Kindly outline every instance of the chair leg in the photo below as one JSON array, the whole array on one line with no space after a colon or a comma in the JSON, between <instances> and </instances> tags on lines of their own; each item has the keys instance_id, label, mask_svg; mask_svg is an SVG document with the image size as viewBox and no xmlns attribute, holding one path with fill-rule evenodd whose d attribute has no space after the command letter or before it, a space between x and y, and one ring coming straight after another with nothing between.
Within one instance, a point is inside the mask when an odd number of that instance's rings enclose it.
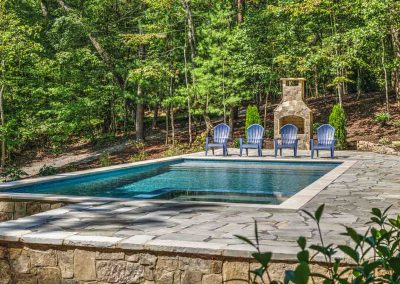
<instances>
[{"instance_id":1,"label":"chair leg","mask_svg":"<svg viewBox=\"0 0 400 284\"><path fill-rule=\"evenodd\" d=\"M297 157L297 147L295 147L294 150L294 157Z\"/></svg>"},{"instance_id":2,"label":"chair leg","mask_svg":"<svg viewBox=\"0 0 400 284\"><path fill-rule=\"evenodd\" d=\"M258 149L258 156L261 157L262 157L262 151L260 147Z\"/></svg>"},{"instance_id":3,"label":"chair leg","mask_svg":"<svg viewBox=\"0 0 400 284\"><path fill-rule=\"evenodd\" d=\"M317 157L319 157L319 150L316 150L317 153Z\"/></svg>"},{"instance_id":4,"label":"chair leg","mask_svg":"<svg viewBox=\"0 0 400 284\"><path fill-rule=\"evenodd\" d=\"M334 150L332 147L331 152L331 159L334 159Z\"/></svg>"},{"instance_id":5,"label":"chair leg","mask_svg":"<svg viewBox=\"0 0 400 284\"><path fill-rule=\"evenodd\" d=\"M278 150L276 146L274 150L275 150L274 156L275 156L276 159L277 155Z\"/></svg>"},{"instance_id":6,"label":"chair leg","mask_svg":"<svg viewBox=\"0 0 400 284\"><path fill-rule=\"evenodd\" d=\"M241 146L240 149L239 156L242 157L242 150L243 150Z\"/></svg>"},{"instance_id":7,"label":"chair leg","mask_svg":"<svg viewBox=\"0 0 400 284\"><path fill-rule=\"evenodd\" d=\"M248 156L248 148L246 148L246 156Z\"/></svg>"},{"instance_id":8,"label":"chair leg","mask_svg":"<svg viewBox=\"0 0 400 284\"><path fill-rule=\"evenodd\" d=\"M215 155L214 150L214 148L210 148L212 149L212 154Z\"/></svg>"},{"instance_id":9,"label":"chair leg","mask_svg":"<svg viewBox=\"0 0 400 284\"><path fill-rule=\"evenodd\" d=\"M280 155L282 158L282 153L283 149L281 147L280 149Z\"/></svg>"},{"instance_id":10,"label":"chair leg","mask_svg":"<svg viewBox=\"0 0 400 284\"><path fill-rule=\"evenodd\" d=\"M206 146L205 149L205 156L208 156L208 146Z\"/></svg>"},{"instance_id":11,"label":"chair leg","mask_svg":"<svg viewBox=\"0 0 400 284\"><path fill-rule=\"evenodd\" d=\"M311 159L314 159L314 149L311 149Z\"/></svg>"}]
</instances>

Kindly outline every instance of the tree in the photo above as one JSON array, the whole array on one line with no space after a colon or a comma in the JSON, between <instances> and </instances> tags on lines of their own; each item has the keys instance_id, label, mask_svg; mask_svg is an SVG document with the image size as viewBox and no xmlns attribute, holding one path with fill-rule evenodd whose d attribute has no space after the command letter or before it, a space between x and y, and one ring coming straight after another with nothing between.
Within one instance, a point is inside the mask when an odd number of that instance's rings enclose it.
<instances>
[{"instance_id":1,"label":"tree","mask_svg":"<svg viewBox=\"0 0 400 284\"><path fill-rule=\"evenodd\" d=\"M347 145L347 135L346 122L346 118L345 113L343 108L340 104L336 104L333 108L331 113L329 117L329 124L333 126L335 129L335 141L338 149L346 149Z\"/></svg>"}]
</instances>

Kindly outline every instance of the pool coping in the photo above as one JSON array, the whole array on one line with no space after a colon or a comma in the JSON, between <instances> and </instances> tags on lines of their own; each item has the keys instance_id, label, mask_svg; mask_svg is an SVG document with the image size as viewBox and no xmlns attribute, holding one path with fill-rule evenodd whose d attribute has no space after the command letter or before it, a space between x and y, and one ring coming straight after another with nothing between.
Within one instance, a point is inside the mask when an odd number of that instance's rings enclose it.
<instances>
[{"instance_id":1,"label":"pool coping","mask_svg":"<svg viewBox=\"0 0 400 284\"><path fill-rule=\"evenodd\" d=\"M228 206L265 208L289 210L298 210L306 204L330 184L355 164L358 160L345 160L339 159L329 160L325 160L286 158L260 157L214 156L205 156L202 152L194 153L156 159L92 169L60 174L44 177L30 178L17 181L4 183L0 184L0 198L1 199L32 200L45 201L54 201L70 203L93 202L129 201L146 202L159 202L170 203L177 202L172 200L154 199L120 198L97 197L87 196L78 196L43 194L19 193L1 192L11 188L16 188L28 185L39 184L51 181L61 180L98 173L106 173L111 171L132 168L164 162L171 162L183 159L200 160L230 161L269 162L273 162L324 163L336 163L339 165L286 200L279 204L259 204L239 203L221 202L199 201L180 201L181 203L190 204L216 204Z\"/></svg>"}]
</instances>

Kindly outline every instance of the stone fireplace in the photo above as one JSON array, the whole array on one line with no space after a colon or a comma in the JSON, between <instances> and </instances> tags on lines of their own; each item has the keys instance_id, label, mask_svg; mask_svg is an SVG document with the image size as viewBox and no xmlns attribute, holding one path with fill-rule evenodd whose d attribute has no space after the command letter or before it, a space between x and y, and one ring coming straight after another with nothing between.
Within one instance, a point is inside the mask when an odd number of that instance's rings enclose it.
<instances>
[{"instance_id":1,"label":"stone fireplace","mask_svg":"<svg viewBox=\"0 0 400 284\"><path fill-rule=\"evenodd\" d=\"M274 138L280 138L279 129L286 124L293 124L298 127L299 149L309 149L309 141L312 135L312 113L310 109L304 101L305 82L305 78L281 78L282 86L282 100L281 102L274 111Z\"/></svg>"}]
</instances>

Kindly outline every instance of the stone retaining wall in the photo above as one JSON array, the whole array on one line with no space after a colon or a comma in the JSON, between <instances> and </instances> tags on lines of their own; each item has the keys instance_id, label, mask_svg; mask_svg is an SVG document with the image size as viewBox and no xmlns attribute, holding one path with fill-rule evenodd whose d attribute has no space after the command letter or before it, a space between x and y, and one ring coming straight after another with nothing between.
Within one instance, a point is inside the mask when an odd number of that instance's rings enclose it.
<instances>
[{"instance_id":1,"label":"stone retaining wall","mask_svg":"<svg viewBox=\"0 0 400 284\"><path fill-rule=\"evenodd\" d=\"M11 220L15 220L24 217L47 211L53 209L59 208L65 205L65 203L54 201L47 201L29 200L7 199L0 199L0 222Z\"/></svg>"},{"instance_id":2,"label":"stone retaining wall","mask_svg":"<svg viewBox=\"0 0 400 284\"><path fill-rule=\"evenodd\" d=\"M395 150L394 148L383 145L382 145L367 141L357 141L357 150L362 151L370 151L375 153L393 155L400 155L400 152Z\"/></svg>"},{"instance_id":3,"label":"stone retaining wall","mask_svg":"<svg viewBox=\"0 0 400 284\"><path fill-rule=\"evenodd\" d=\"M238 284L246 283L250 279L249 270L257 266L249 260L207 256L183 255L164 254L153 252L140 252L108 250L97 251L92 248L78 248L57 246L49 247L37 247L20 246L16 243L4 243L0 248L0 284L18 283L23 284L76 284L81 283L102 284L113 283L168 284L219 284L223 283ZM273 279L282 279L285 269L293 268L293 264L276 262L271 265L270 274ZM316 263L313 270L323 273L324 269Z\"/></svg>"}]
</instances>

